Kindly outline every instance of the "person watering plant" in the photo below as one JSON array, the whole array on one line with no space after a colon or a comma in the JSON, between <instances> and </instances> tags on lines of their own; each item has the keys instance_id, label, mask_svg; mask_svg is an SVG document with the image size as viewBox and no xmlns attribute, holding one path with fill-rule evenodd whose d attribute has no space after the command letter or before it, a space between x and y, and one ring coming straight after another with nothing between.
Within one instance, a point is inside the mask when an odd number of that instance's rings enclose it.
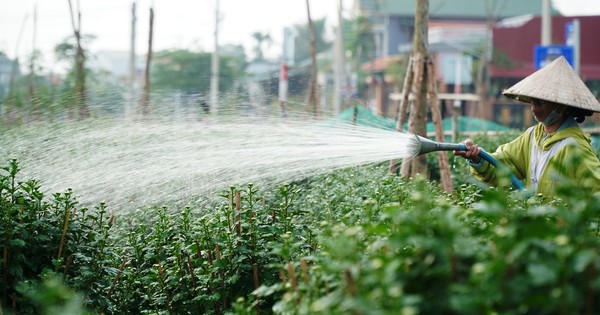
<instances>
[{"instance_id":1,"label":"person watering plant","mask_svg":"<svg viewBox=\"0 0 600 315\"><path fill-rule=\"evenodd\" d=\"M553 193L557 182L562 176L577 181L592 192L600 192L600 162L591 145L590 136L582 131L578 124L583 122L586 116L590 116L595 112L600 112L600 104L563 56L542 68L503 92L505 96L523 102L531 104L531 111L538 124L529 128L521 135L512 141L499 146L492 156L512 169L518 179L525 180L526 186L534 193L549 195ZM464 157L469 165L471 173L478 179L492 184L496 183L495 167L479 157L481 150L470 138L463 142L466 147L466 151L454 151L454 155ZM576 161L576 165L570 165L570 161Z\"/></svg>"}]
</instances>

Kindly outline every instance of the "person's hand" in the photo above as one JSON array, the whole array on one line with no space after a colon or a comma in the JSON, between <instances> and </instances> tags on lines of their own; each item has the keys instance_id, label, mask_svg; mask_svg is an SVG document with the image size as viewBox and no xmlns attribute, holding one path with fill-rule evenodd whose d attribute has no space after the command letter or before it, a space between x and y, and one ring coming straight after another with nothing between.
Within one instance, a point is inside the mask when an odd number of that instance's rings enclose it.
<instances>
[{"instance_id":1,"label":"person's hand","mask_svg":"<svg viewBox=\"0 0 600 315\"><path fill-rule=\"evenodd\" d=\"M454 151L454 155L456 156L460 156L466 159L471 161L473 163L479 163L481 159L480 159L479 155L481 151L481 150L476 143L475 145L471 139L467 139L461 143L465 144L467 150L463 151Z\"/></svg>"}]
</instances>

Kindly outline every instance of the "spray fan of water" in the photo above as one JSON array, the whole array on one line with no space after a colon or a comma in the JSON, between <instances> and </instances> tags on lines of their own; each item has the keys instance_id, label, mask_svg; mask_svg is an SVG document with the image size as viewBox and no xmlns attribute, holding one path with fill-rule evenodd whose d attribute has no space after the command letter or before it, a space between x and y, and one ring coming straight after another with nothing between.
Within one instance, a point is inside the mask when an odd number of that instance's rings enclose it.
<instances>
[{"instance_id":1,"label":"spray fan of water","mask_svg":"<svg viewBox=\"0 0 600 315\"><path fill-rule=\"evenodd\" d=\"M229 187L252 182L273 185L328 172L335 169L389 160L413 157L418 152L419 143L411 134L342 122L287 119L246 121L231 119L227 121L179 122L98 120L67 124L35 126L9 131L2 136L0 142L0 157L4 159L17 158L22 170L21 179L40 179L43 191L54 193L72 188L79 201L86 205L94 205L104 201L112 209L125 210L152 204L186 203L209 193Z\"/></svg>"}]
</instances>

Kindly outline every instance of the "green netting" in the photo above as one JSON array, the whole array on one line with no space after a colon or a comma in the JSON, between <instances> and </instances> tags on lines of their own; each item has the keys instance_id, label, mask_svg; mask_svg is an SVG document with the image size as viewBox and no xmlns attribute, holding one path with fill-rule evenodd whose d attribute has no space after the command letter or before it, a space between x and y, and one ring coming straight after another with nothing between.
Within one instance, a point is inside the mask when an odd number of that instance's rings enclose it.
<instances>
[{"instance_id":1,"label":"green netting","mask_svg":"<svg viewBox=\"0 0 600 315\"><path fill-rule=\"evenodd\" d=\"M391 129L395 129L396 123L394 119L384 117L376 115L368 109L360 105L356 105L343 111L343 112L334 119L337 120L352 122L362 125L384 128ZM492 121L489 121L472 117L460 116L462 117L458 117L459 132L472 131L508 131L513 129ZM451 131L453 128L453 123L452 118L447 118L442 121L444 131ZM427 123L427 132L434 132L434 126L432 122ZM408 130L408 122L405 125L405 130Z\"/></svg>"},{"instance_id":2,"label":"green netting","mask_svg":"<svg viewBox=\"0 0 600 315\"><path fill-rule=\"evenodd\" d=\"M360 105L356 105L345 110L337 116L334 120L341 121L351 122L355 122L356 124L375 127L395 130L396 124L395 120L377 115L373 113L368 109Z\"/></svg>"},{"instance_id":3,"label":"green netting","mask_svg":"<svg viewBox=\"0 0 600 315\"><path fill-rule=\"evenodd\" d=\"M471 131L506 131L513 130L510 128L492 121L489 121L472 117L460 116L458 119L458 132ZM452 131L453 125L452 118L445 118L442 122L444 131ZM427 132L434 132L434 127L432 122L427 123Z\"/></svg>"}]
</instances>

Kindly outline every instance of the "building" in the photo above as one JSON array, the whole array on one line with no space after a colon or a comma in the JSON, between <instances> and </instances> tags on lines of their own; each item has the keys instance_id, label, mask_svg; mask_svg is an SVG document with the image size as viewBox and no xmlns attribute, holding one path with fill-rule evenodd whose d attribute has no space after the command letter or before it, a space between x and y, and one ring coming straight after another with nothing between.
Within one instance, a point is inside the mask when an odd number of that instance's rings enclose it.
<instances>
[{"instance_id":1,"label":"building","mask_svg":"<svg viewBox=\"0 0 600 315\"><path fill-rule=\"evenodd\" d=\"M501 21L493 29L493 37L494 57L490 63L491 93L492 97L486 107L493 111L492 116L495 121L514 127L522 127L530 125L533 121L528 106L502 96L501 92L537 70L535 63L535 46L540 44L541 30L541 18L537 16L529 16L516 20ZM600 16L582 16L574 17L552 16L552 44L560 46L566 44L567 38L567 25L575 20L579 20L580 28L580 76L596 96L600 95L600 44L596 32L600 27Z\"/></svg>"},{"instance_id":2,"label":"building","mask_svg":"<svg viewBox=\"0 0 600 315\"><path fill-rule=\"evenodd\" d=\"M462 92L473 91L473 77L475 60L479 58L481 47L489 41L490 25L506 18L527 15L540 16L542 8L541 1L505 0L501 1L463 0L446 1L442 0L429 0L429 49L435 59L437 80L441 91L451 92L458 91L460 86ZM416 0L358 0L355 4L355 11L368 17L372 24L376 47L376 59L362 66L362 70L370 73L372 109L379 114L391 117L395 116L396 104L387 96L393 91L394 86L403 83L385 80L385 70L389 68L391 56L401 56L406 59L411 52L414 29L414 17L416 10ZM477 111L475 106L463 106L463 114L475 114L487 119L486 113ZM446 104L445 109L453 104Z\"/></svg>"}]
</instances>

